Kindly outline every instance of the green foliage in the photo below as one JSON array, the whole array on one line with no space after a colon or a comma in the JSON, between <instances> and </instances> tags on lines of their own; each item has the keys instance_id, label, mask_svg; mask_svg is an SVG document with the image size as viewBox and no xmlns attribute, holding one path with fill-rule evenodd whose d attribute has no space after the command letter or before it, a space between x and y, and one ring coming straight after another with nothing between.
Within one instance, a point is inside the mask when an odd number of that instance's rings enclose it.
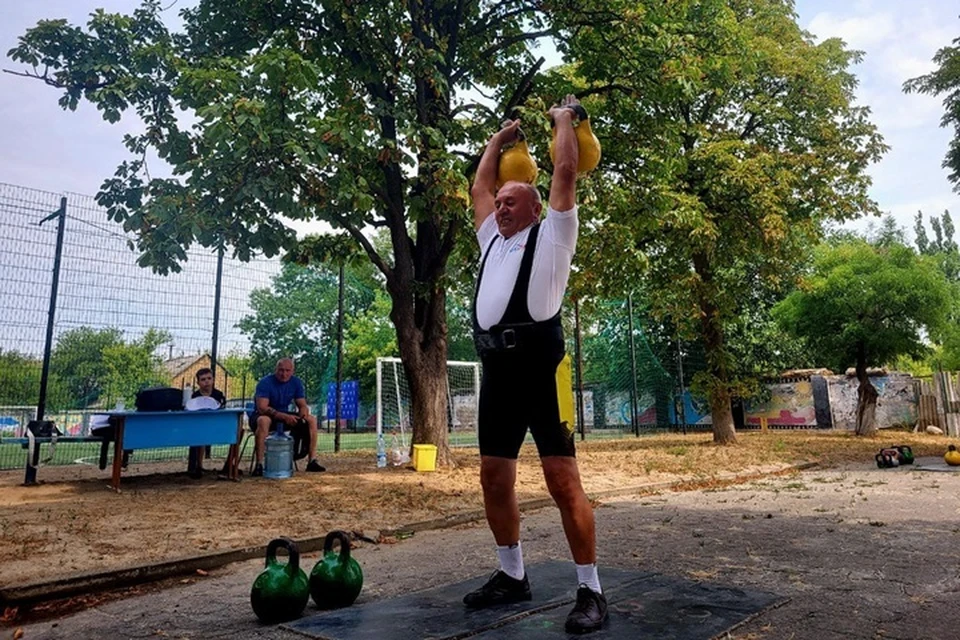
<instances>
[{"instance_id":1,"label":"green foliage","mask_svg":"<svg viewBox=\"0 0 960 640\"><path fill-rule=\"evenodd\" d=\"M915 220L915 240L918 251L932 260L951 284L951 308L949 314L949 320L934 338L938 341L930 355L922 361L922 368L932 370L960 368L960 253L955 237L955 228L949 211L945 210L940 217L930 216L930 224L934 236L932 240L927 235L923 220L923 213L918 211Z\"/></svg>"},{"instance_id":2,"label":"green foliage","mask_svg":"<svg viewBox=\"0 0 960 640\"><path fill-rule=\"evenodd\" d=\"M389 319L391 303L389 297L381 289L377 289L369 306L351 318L345 333L344 358L344 379L358 379L360 383L360 395L362 401L369 402L376 396L376 360L380 357L395 356L399 353L396 342L396 333Z\"/></svg>"},{"instance_id":3,"label":"green foliage","mask_svg":"<svg viewBox=\"0 0 960 640\"><path fill-rule=\"evenodd\" d=\"M40 360L20 353L16 351L5 351L0 348L0 406L35 406L39 399L39 392L42 364Z\"/></svg>"},{"instance_id":4,"label":"green foliage","mask_svg":"<svg viewBox=\"0 0 960 640\"><path fill-rule=\"evenodd\" d=\"M253 359L248 355L237 352L232 352L218 358L219 364L229 372L228 387L225 391L228 399L246 397L252 397L258 379L253 368Z\"/></svg>"},{"instance_id":5,"label":"green foliage","mask_svg":"<svg viewBox=\"0 0 960 640\"><path fill-rule=\"evenodd\" d=\"M793 335L806 340L820 364L840 371L855 365L861 368L891 364L900 356L923 357L927 352L924 335L937 333L944 324L949 308L951 292L947 282L934 263L905 246L874 247L863 240L833 247L825 245L818 248L812 273L804 279L799 290L792 293L776 307L775 314L784 329Z\"/></svg>"},{"instance_id":6,"label":"green foliage","mask_svg":"<svg viewBox=\"0 0 960 640\"><path fill-rule=\"evenodd\" d=\"M128 342L124 340L122 331L116 328L97 329L83 326L59 335L51 355L51 371L56 372L58 383L51 394L50 405L64 409L81 408L122 400L132 406L136 394L141 388L170 383L160 368L161 359L156 353L158 348L172 339L167 332L150 328L141 338Z\"/></svg>"},{"instance_id":7,"label":"green foliage","mask_svg":"<svg viewBox=\"0 0 960 640\"><path fill-rule=\"evenodd\" d=\"M868 225L865 236L868 242L873 245L879 247L888 247L896 245L907 245L906 230L898 225L892 215L887 214L882 217L879 225L874 225L871 221Z\"/></svg>"},{"instance_id":8,"label":"green foliage","mask_svg":"<svg viewBox=\"0 0 960 640\"><path fill-rule=\"evenodd\" d=\"M610 20L604 28L578 30L561 47L580 63L575 69L604 149L602 172L595 180L596 205L586 214L598 231L582 240L581 263L590 265L575 276L575 286L609 293L631 289L643 277L655 319L672 324L685 340L702 342L707 359L704 385L723 407L724 397L748 386L755 371L741 372L729 336L744 334L734 326L746 311L759 315L789 287L826 221L844 221L878 210L866 191L871 181L865 169L886 150L866 108L854 106L856 79L849 69L861 56L833 38L816 44L796 24L792 2L761 0L682 0L674 2L605 2L582 2L582 11L606 12ZM650 268L634 257L635 252L645 253Z\"/></svg>"},{"instance_id":9,"label":"green foliage","mask_svg":"<svg viewBox=\"0 0 960 640\"><path fill-rule=\"evenodd\" d=\"M953 126L955 131L954 139L950 143L942 166L950 171L949 178L954 184L954 189L960 193L960 37L953 41L952 46L946 46L937 51L932 61L939 67L930 73L907 81L903 86L906 93L917 92L937 96L944 95L943 101L945 112L941 120L941 127Z\"/></svg>"},{"instance_id":10,"label":"green foliage","mask_svg":"<svg viewBox=\"0 0 960 640\"><path fill-rule=\"evenodd\" d=\"M238 327L251 341L251 370L259 377L272 373L277 359L291 356L296 362L296 374L304 380L309 401L314 402L324 397L323 384L335 380L337 334L339 269L336 265L322 264L307 267L285 262L280 273L274 277L269 288L256 289L251 294L250 305L252 313L238 321ZM346 319L356 318L366 312L374 301L374 292L369 275L349 267L345 272L344 295L344 314Z\"/></svg>"}]
</instances>

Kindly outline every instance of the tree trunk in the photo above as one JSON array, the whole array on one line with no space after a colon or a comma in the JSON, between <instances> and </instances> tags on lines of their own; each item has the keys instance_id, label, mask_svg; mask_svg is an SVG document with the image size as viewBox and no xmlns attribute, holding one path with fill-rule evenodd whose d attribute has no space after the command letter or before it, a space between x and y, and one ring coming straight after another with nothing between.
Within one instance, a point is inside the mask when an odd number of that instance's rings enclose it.
<instances>
[{"instance_id":1,"label":"tree trunk","mask_svg":"<svg viewBox=\"0 0 960 640\"><path fill-rule=\"evenodd\" d=\"M858 401L856 417L856 435L871 436L876 434L878 429L875 417L877 400L879 394L867 375L865 359L861 355L858 359L856 367L857 377L859 381L858 394Z\"/></svg>"},{"instance_id":2,"label":"tree trunk","mask_svg":"<svg viewBox=\"0 0 960 640\"><path fill-rule=\"evenodd\" d=\"M437 466L453 466L448 442L447 381L447 329L444 290L435 282L432 296L416 296L409 285L406 290L392 291L393 305L391 316L397 331L398 345L410 392L410 409L412 433L412 444L434 444L437 448Z\"/></svg>"},{"instance_id":3,"label":"tree trunk","mask_svg":"<svg viewBox=\"0 0 960 640\"><path fill-rule=\"evenodd\" d=\"M694 269L701 279L698 303L701 315L701 330L707 364L707 371L709 375L708 392L711 411L713 438L717 444L737 444L736 433L732 412L723 331L719 314L711 292L714 285L712 281L712 269L707 256L702 253L695 253L693 257Z\"/></svg>"},{"instance_id":4,"label":"tree trunk","mask_svg":"<svg viewBox=\"0 0 960 640\"><path fill-rule=\"evenodd\" d=\"M453 461L450 453L448 437L447 384L447 368L445 342L442 349L436 341L423 350L417 345L408 345L407 349L401 348L401 354L411 396L411 415L413 431L412 444L433 444L437 446L437 464L441 466L450 466Z\"/></svg>"},{"instance_id":5,"label":"tree trunk","mask_svg":"<svg viewBox=\"0 0 960 640\"><path fill-rule=\"evenodd\" d=\"M714 442L721 444L736 444L737 440L731 405L731 398L725 387L718 385L718 388L710 393L710 402Z\"/></svg>"}]
</instances>

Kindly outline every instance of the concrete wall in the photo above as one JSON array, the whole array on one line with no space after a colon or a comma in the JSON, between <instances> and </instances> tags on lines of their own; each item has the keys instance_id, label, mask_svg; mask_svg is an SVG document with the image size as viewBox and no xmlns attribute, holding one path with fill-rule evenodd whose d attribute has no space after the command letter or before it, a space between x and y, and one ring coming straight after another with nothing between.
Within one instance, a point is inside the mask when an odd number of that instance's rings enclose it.
<instances>
[{"instance_id":1,"label":"concrete wall","mask_svg":"<svg viewBox=\"0 0 960 640\"><path fill-rule=\"evenodd\" d=\"M879 428L891 427L900 424L914 424L917 419L917 407L913 384L914 378L908 374L894 372L884 376L875 376L870 379L879 393L876 417ZM830 384L830 397L835 429L855 430L858 382L856 378L843 376L828 376Z\"/></svg>"}]
</instances>

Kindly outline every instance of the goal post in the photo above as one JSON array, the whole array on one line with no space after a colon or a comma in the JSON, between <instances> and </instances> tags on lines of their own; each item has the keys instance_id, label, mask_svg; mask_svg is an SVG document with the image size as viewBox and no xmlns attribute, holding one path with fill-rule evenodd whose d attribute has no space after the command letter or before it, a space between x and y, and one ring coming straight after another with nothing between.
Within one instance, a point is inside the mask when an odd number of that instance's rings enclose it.
<instances>
[{"instance_id":1,"label":"goal post","mask_svg":"<svg viewBox=\"0 0 960 640\"><path fill-rule=\"evenodd\" d=\"M376 435L394 433L399 437L401 445L405 448L409 445L412 434L411 399L407 378L401 359L394 357L379 357L376 362ZM477 444L477 418L479 410L480 378L480 362L447 361L447 427L451 446Z\"/></svg>"}]
</instances>

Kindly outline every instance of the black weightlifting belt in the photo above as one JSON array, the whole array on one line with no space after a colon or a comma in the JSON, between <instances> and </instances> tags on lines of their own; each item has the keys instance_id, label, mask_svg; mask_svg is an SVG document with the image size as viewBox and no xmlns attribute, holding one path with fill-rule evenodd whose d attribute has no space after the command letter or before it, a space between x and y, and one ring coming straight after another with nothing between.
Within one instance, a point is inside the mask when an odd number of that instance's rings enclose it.
<instances>
[{"instance_id":1,"label":"black weightlifting belt","mask_svg":"<svg viewBox=\"0 0 960 640\"><path fill-rule=\"evenodd\" d=\"M535 322L495 325L488 331L474 331L474 342L478 353L482 356L492 352L524 351L558 342L562 343L564 339L558 316L545 322Z\"/></svg>"}]
</instances>

